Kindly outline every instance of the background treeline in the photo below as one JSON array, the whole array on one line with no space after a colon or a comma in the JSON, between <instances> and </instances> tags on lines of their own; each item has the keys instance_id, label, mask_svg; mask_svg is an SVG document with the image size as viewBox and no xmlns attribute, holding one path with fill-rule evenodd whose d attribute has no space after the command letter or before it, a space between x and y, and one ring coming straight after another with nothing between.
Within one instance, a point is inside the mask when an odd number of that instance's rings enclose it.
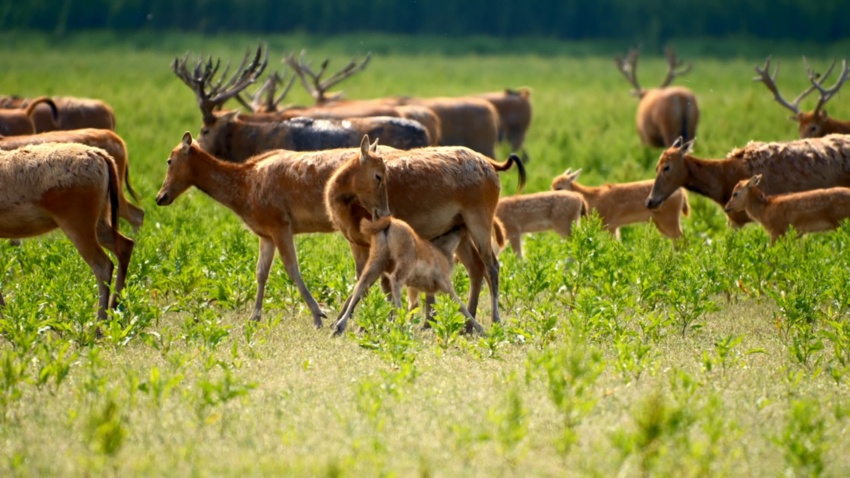
<instances>
[{"instance_id":1,"label":"background treeline","mask_svg":"<svg viewBox=\"0 0 850 478\"><path fill-rule=\"evenodd\" d=\"M30 0L23 2L0 1L0 29L34 29L58 34L89 29L136 30L185 30L202 33L238 32L333 34L364 32L458 36L481 35L504 38L534 36L570 40L611 40L660 44L671 38L701 37L714 38L735 37L816 42L832 42L848 37L846 23L850 9L850 0L729 0L717 1L695 0L537 0L340 0Z\"/></svg>"}]
</instances>

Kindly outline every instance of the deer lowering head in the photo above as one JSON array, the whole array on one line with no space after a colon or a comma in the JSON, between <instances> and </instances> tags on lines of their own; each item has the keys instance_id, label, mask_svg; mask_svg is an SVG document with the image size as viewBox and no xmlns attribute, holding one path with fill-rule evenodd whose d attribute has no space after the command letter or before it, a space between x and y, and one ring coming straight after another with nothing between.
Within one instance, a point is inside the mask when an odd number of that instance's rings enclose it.
<instances>
[{"instance_id":1,"label":"deer lowering head","mask_svg":"<svg viewBox=\"0 0 850 478\"><path fill-rule=\"evenodd\" d=\"M363 70L368 64L372 55L368 53L361 63L356 58L351 60L345 67L323 80L322 77L326 72L330 59L325 59L322 63L320 69L316 72L312 70L308 61L304 60L305 53L302 49L300 56L296 59L295 54L291 54L282 60L296 73L304 87L311 95L317 104L321 104L340 99L342 93L340 92L329 94L328 89L358 72Z\"/></svg>"},{"instance_id":2,"label":"deer lowering head","mask_svg":"<svg viewBox=\"0 0 850 478\"><path fill-rule=\"evenodd\" d=\"M793 113L790 119L798 122L800 138L820 137L833 133L850 133L850 122L837 121L829 118L824 107L829 100L837 93L850 74L846 60L842 64L842 69L834 85L829 88L825 88L821 85L832 73L836 63L835 59L824 74L818 74L809 65L805 58L803 60L811 86L798 95L793 101L789 102L781 96L775 82L778 75L779 65L777 64L771 74L770 69L771 58L768 56L763 67L757 65L753 68L759 76L754 77L753 81L762 81L773 94L776 101ZM814 91L818 91L819 99L814 110L810 112L803 112L800 108L800 102Z\"/></svg>"},{"instance_id":3,"label":"deer lowering head","mask_svg":"<svg viewBox=\"0 0 850 478\"><path fill-rule=\"evenodd\" d=\"M650 90L644 90L640 85L637 79L637 62L639 55L639 49L631 49L628 53L625 58L619 56L614 59L619 71L620 71L633 88L631 94L639 98L643 98ZM665 88L669 86L676 77L685 75L690 72L692 68L692 64L683 65L682 61L678 59L676 53L672 48L668 47L665 51L665 55L668 65L668 69L664 79L659 88Z\"/></svg>"},{"instance_id":4,"label":"deer lowering head","mask_svg":"<svg viewBox=\"0 0 850 478\"><path fill-rule=\"evenodd\" d=\"M197 61L193 69L188 66L189 58L189 51L181 58L175 58L172 64L172 71L194 92L203 117L204 124L211 125L217 120L213 110L222 105L229 99L235 96L256 80L264 70L268 62L268 51L263 56L263 46L259 45L253 59L249 50L230 79L226 79L230 70L230 64L226 65L216 81L221 64L220 58L214 61L211 56L204 60L202 56Z\"/></svg>"}]
</instances>

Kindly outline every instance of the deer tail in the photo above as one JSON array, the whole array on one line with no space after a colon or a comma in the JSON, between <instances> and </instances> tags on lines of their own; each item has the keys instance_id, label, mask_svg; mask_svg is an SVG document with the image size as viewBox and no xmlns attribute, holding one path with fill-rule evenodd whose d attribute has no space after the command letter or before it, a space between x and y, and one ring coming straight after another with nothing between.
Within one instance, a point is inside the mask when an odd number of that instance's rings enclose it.
<instances>
[{"instance_id":1,"label":"deer tail","mask_svg":"<svg viewBox=\"0 0 850 478\"><path fill-rule=\"evenodd\" d=\"M361 233L370 237L389 228L391 224L391 217L387 216L372 220L364 219L361 222L360 227Z\"/></svg>"},{"instance_id":2,"label":"deer tail","mask_svg":"<svg viewBox=\"0 0 850 478\"><path fill-rule=\"evenodd\" d=\"M56 105L53 100L49 97L45 96L41 96L31 101L25 110L26 115L31 117L36 107L40 104L47 104L50 108L53 121L54 125L58 124L59 118L58 110Z\"/></svg>"},{"instance_id":3,"label":"deer tail","mask_svg":"<svg viewBox=\"0 0 850 478\"><path fill-rule=\"evenodd\" d=\"M688 196L684 189L682 189L683 196L682 211L681 211L684 216L688 217L690 213L690 208L688 198Z\"/></svg>"},{"instance_id":4,"label":"deer tail","mask_svg":"<svg viewBox=\"0 0 850 478\"><path fill-rule=\"evenodd\" d=\"M510 169L513 164L517 167L519 176L519 185L518 183L517 193L521 193L525 185L527 176L525 168L522 161L519 156L515 154L511 154L505 162L499 163L491 160L491 163L496 170L497 171L506 171Z\"/></svg>"},{"instance_id":5,"label":"deer tail","mask_svg":"<svg viewBox=\"0 0 850 478\"><path fill-rule=\"evenodd\" d=\"M496 216L494 216L493 225L493 238L500 249L505 248L506 235L504 225L502 221Z\"/></svg>"}]
</instances>

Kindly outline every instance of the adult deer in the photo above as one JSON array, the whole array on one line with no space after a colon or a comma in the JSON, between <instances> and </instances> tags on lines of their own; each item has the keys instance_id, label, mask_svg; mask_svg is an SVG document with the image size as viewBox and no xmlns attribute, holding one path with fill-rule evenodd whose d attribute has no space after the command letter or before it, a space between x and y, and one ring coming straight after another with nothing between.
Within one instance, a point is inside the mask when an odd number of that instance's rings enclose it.
<instances>
[{"instance_id":1,"label":"adult deer","mask_svg":"<svg viewBox=\"0 0 850 478\"><path fill-rule=\"evenodd\" d=\"M248 52L232 77L225 81L228 67L216 81L221 61L213 62L211 58L198 61L191 72L188 66L188 53L181 59L174 59L171 70L194 92L203 117L203 124L198 141L204 149L215 156L231 161L240 162L252 156L269 150L280 149L299 151L329 149L356 146L364 133L370 132L384 139L388 145L403 148L427 146L428 140L427 133L419 123L399 118L352 118L347 120L302 118L279 121L265 117L255 121L241 121L237 112L216 112L215 110L255 81L264 70L268 60L267 51L264 58L261 45L252 58Z\"/></svg>"},{"instance_id":2,"label":"adult deer","mask_svg":"<svg viewBox=\"0 0 850 478\"><path fill-rule=\"evenodd\" d=\"M782 97L775 83L779 70L779 64L775 67L771 75L770 70L770 58L768 56L763 67L756 65L754 69L758 75L752 80L763 82L773 94L775 99L778 103L792 112L791 120L798 122L799 138L806 138L821 137L830 134L850 134L850 121L839 121L828 116L824 108L826 104L839 90L850 75L846 59L842 63L842 70L833 86L829 88L825 88L820 84L830 76L836 63L835 60L824 75L817 75L804 58L804 62L811 85L790 103ZM814 110L807 112L802 112L799 105L801 101L815 90L819 91L819 99Z\"/></svg>"},{"instance_id":3,"label":"adult deer","mask_svg":"<svg viewBox=\"0 0 850 478\"><path fill-rule=\"evenodd\" d=\"M668 68L667 73L659 88L643 89L637 81L637 61L640 52L636 49L630 50L626 57L614 58L618 69L633 87L631 94L639 99L636 120L638 133L644 145L656 147L669 147L680 135L686 141L695 138L699 117L699 110L695 94L687 87L669 86L674 79L691 71L692 64L683 66L672 48L668 47L665 52Z\"/></svg>"},{"instance_id":4,"label":"adult deer","mask_svg":"<svg viewBox=\"0 0 850 478\"><path fill-rule=\"evenodd\" d=\"M40 101L42 97L32 99L15 96L0 97L0 107L27 109L34 107L32 118L36 133L60 130L70 130L87 128L110 129L115 130L115 115L110 105L98 99L62 96L50 97L51 103L44 103Z\"/></svg>"}]
</instances>

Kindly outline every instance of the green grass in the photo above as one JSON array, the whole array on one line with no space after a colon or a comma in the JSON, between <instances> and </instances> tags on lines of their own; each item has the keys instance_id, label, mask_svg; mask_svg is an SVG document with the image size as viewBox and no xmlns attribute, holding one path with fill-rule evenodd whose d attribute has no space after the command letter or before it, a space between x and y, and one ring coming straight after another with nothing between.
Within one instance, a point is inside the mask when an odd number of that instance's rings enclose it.
<instances>
[{"instance_id":1,"label":"green grass","mask_svg":"<svg viewBox=\"0 0 850 478\"><path fill-rule=\"evenodd\" d=\"M585 221L568 241L548 233L525 238L526 260L502 254L502 326L486 325L486 338L459 336L448 301L438 302L439 322L434 331L421 331L419 313L388 320L389 306L375 289L354 314L364 332L334 339L312 328L309 313L277 259L270 277L262 324L246 324L254 295L257 240L232 213L194 189L165 209L152 201L165 174L165 160L186 129L196 134L201 120L192 93L170 73L169 61L189 50L236 61L256 37L127 36L99 34L55 40L31 34L2 34L0 92L25 95L58 94L102 98L115 108L118 132L128 143L133 181L148 216L136 239L126 298L99 340L94 339L96 287L91 273L61 233L26 241L19 249L0 242L1 286L8 303L0 319L0 475L228 475L427 476L492 475L559 476L847 475L850 345L849 228L767 246L768 236L755 226L730 231L718 206L692 193L685 243L675 249L651 225L627 228L618 244L593 221ZM328 55L340 67L353 52L379 51L366 71L342 86L351 99L399 94L456 95L519 86L533 87L534 120L528 136L530 191L546 190L552 177L568 167L585 169L581 178L590 184L651 178L658 151L642 148L634 128L635 102L607 52L611 45L551 45L537 54L520 54L522 44L503 54L440 56L413 37L414 51L400 51L399 40L364 36L361 50L354 39L271 38L271 68L289 50L307 49L318 61ZM751 81L753 64L763 63L764 46L743 43L740 56L679 55L696 66L681 82L696 91L702 112L696 155L716 158L750 140L786 140L796 137L796 127L761 84ZM298 248L303 276L319 302L334 316L353 284L353 263L345 243L338 234L299 237ZM807 86L796 47L772 52L783 67L777 83L788 98ZM640 81L651 86L664 76L660 58L645 58L640 65ZM832 116L850 119L850 107L840 94L828 107ZM503 194L513 194L516 179L506 174ZM459 270L455 285L466 291L466 276ZM829 59L808 52L813 64L825 65ZM690 44L690 50L709 52L717 46ZM293 102L307 102L303 91L293 91Z\"/></svg>"}]
</instances>

